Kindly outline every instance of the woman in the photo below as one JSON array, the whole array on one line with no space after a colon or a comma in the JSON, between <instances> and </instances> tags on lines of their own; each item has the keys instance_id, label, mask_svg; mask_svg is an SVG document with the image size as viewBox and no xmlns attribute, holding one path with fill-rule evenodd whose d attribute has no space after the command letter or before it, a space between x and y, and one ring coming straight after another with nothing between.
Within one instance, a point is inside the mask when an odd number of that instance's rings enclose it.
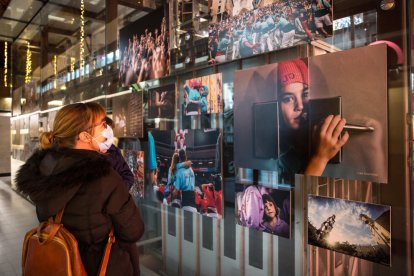
<instances>
[{"instance_id":1,"label":"woman","mask_svg":"<svg viewBox=\"0 0 414 276\"><path fill-rule=\"evenodd\" d=\"M307 66L303 60L298 59L278 63L278 97L280 118L280 155L278 160L281 173L281 178L289 183L293 183L293 178L295 173L303 173L307 175L321 176L329 160L336 155L349 138L347 131L341 136L346 120L337 115L337 116L330 115L323 121L318 129L313 134L316 138L316 152L308 159L309 147L308 142L309 138L308 113L309 94L308 87L309 83Z\"/></svg>"},{"instance_id":2,"label":"woman","mask_svg":"<svg viewBox=\"0 0 414 276\"><path fill-rule=\"evenodd\" d=\"M279 217L279 209L276 204L272 197L268 194L263 194L262 199L264 208L263 221L264 231L277 235L289 238L290 229L288 224Z\"/></svg>"},{"instance_id":3,"label":"woman","mask_svg":"<svg viewBox=\"0 0 414 276\"><path fill-rule=\"evenodd\" d=\"M53 125L53 131L42 133L40 137L40 149L33 154L17 173L16 181L18 191L30 197L36 206L36 211L39 221L44 221L57 214L60 209L64 208L62 223L77 239L82 261L88 275L97 275L102 257L111 227L115 230L116 241L112 248L107 269L107 275L139 275L138 254L135 244L144 233L144 225L140 215L120 176L111 168L111 164L99 152L100 146L105 140L102 134L108 127L105 121L105 109L97 103L79 103L65 106L57 113Z\"/></svg>"}]
</instances>

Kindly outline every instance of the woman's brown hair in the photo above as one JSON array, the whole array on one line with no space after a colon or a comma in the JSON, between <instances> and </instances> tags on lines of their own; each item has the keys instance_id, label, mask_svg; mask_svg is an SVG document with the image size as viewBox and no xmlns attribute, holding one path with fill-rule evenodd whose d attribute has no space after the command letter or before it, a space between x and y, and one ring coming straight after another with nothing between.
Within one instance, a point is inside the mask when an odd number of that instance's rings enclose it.
<instances>
[{"instance_id":1,"label":"woman's brown hair","mask_svg":"<svg viewBox=\"0 0 414 276\"><path fill-rule=\"evenodd\" d=\"M91 102L89 103L79 103L67 105L61 108L57 113L53 123L53 130L48 132L43 132L40 136L40 148L44 149L49 148L55 145L61 148L74 148L78 136L81 132L85 131L93 135L94 124L95 124L99 117L104 117L106 113L104 108L100 105L96 103Z\"/></svg>"}]
</instances>

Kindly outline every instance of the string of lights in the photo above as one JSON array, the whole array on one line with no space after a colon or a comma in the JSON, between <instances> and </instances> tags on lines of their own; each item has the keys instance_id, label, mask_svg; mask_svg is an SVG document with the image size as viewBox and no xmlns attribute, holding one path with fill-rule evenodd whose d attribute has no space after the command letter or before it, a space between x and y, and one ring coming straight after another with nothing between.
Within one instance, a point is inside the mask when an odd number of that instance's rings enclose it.
<instances>
[{"instance_id":1,"label":"string of lights","mask_svg":"<svg viewBox=\"0 0 414 276\"><path fill-rule=\"evenodd\" d=\"M8 45L7 41L5 41L4 48L4 87L7 87L8 85Z\"/></svg>"},{"instance_id":2,"label":"string of lights","mask_svg":"<svg viewBox=\"0 0 414 276\"><path fill-rule=\"evenodd\" d=\"M71 57L70 60L70 71L71 73L74 72L75 68L75 63L76 59L73 57Z\"/></svg>"},{"instance_id":3,"label":"string of lights","mask_svg":"<svg viewBox=\"0 0 414 276\"><path fill-rule=\"evenodd\" d=\"M84 48L84 42L85 32L84 27L85 23L84 16L85 8L84 4L84 0L81 0L80 9L80 71L82 72L84 68L85 63L84 56L85 49Z\"/></svg>"},{"instance_id":4,"label":"string of lights","mask_svg":"<svg viewBox=\"0 0 414 276\"><path fill-rule=\"evenodd\" d=\"M54 77L55 75L54 82L54 88L57 88L57 76L58 78L57 73L58 73L57 66L57 55L54 55L53 65L54 67Z\"/></svg>"},{"instance_id":5,"label":"string of lights","mask_svg":"<svg viewBox=\"0 0 414 276\"><path fill-rule=\"evenodd\" d=\"M26 84L30 83L31 79L32 65L32 53L30 49L30 44L31 43L27 42L26 63L26 69L25 82Z\"/></svg>"}]
</instances>

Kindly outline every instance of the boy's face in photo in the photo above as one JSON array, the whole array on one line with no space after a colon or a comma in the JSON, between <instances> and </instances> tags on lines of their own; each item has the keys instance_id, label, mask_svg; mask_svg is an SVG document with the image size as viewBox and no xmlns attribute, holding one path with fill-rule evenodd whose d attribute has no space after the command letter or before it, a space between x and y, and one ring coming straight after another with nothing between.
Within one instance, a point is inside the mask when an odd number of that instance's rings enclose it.
<instances>
[{"instance_id":1,"label":"boy's face in photo","mask_svg":"<svg viewBox=\"0 0 414 276\"><path fill-rule=\"evenodd\" d=\"M309 97L308 88L305 84L296 82L287 85L283 87L279 97L281 111L282 111L284 121L290 129L296 130L299 129L301 125L301 121L303 120L302 115L304 108L309 102Z\"/></svg>"},{"instance_id":2,"label":"boy's face in photo","mask_svg":"<svg viewBox=\"0 0 414 276\"><path fill-rule=\"evenodd\" d=\"M266 201L264 205L264 211L267 216L272 219L273 218L276 216L276 211L275 207L273 203L269 201Z\"/></svg>"}]
</instances>

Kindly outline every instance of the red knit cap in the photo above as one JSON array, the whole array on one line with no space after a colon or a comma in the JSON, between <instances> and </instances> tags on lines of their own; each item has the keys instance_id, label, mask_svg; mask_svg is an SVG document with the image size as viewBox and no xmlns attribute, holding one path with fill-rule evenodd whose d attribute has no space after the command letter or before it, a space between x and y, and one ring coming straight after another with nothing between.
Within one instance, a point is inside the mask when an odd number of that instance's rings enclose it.
<instances>
[{"instance_id":1,"label":"red knit cap","mask_svg":"<svg viewBox=\"0 0 414 276\"><path fill-rule=\"evenodd\" d=\"M281 86L284 87L288 85L288 84L295 83L295 82L302 83L308 85L308 70L307 66L304 62L304 61L300 59L296 59L296 60L287 61L283 62L280 62L278 66L278 73L279 81L281 82Z\"/></svg>"},{"instance_id":2,"label":"red knit cap","mask_svg":"<svg viewBox=\"0 0 414 276\"><path fill-rule=\"evenodd\" d=\"M189 86L192 88L201 86L201 81L198 79L192 79L190 80L189 81Z\"/></svg>"}]
</instances>

